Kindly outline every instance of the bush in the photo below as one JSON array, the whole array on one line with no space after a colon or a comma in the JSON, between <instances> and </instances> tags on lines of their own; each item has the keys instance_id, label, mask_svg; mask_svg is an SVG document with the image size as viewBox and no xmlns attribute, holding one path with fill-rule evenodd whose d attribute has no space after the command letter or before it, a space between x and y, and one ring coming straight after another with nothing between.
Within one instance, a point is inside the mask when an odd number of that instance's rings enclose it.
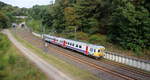
<instances>
[{"instance_id":1,"label":"bush","mask_svg":"<svg viewBox=\"0 0 150 80\"><path fill-rule=\"evenodd\" d=\"M103 45L105 44L107 40L106 36L98 34L94 34L96 35L91 35L89 39L89 41L90 43Z\"/></svg>"},{"instance_id":2,"label":"bush","mask_svg":"<svg viewBox=\"0 0 150 80\"><path fill-rule=\"evenodd\" d=\"M41 21L39 20L29 20L26 22L28 27L32 28L33 30L37 32L41 32Z\"/></svg>"},{"instance_id":3,"label":"bush","mask_svg":"<svg viewBox=\"0 0 150 80\"><path fill-rule=\"evenodd\" d=\"M0 61L0 71L4 69L5 66L3 64L2 65Z\"/></svg>"},{"instance_id":4,"label":"bush","mask_svg":"<svg viewBox=\"0 0 150 80\"><path fill-rule=\"evenodd\" d=\"M73 33L68 33L66 36L66 38L71 39L75 39L75 34Z\"/></svg>"},{"instance_id":5,"label":"bush","mask_svg":"<svg viewBox=\"0 0 150 80\"><path fill-rule=\"evenodd\" d=\"M8 59L8 63L11 64L15 64L16 61L16 57L14 55L10 54Z\"/></svg>"},{"instance_id":6,"label":"bush","mask_svg":"<svg viewBox=\"0 0 150 80\"><path fill-rule=\"evenodd\" d=\"M77 32L76 35L77 40L86 41L88 40L88 34L83 32Z\"/></svg>"},{"instance_id":7,"label":"bush","mask_svg":"<svg viewBox=\"0 0 150 80\"><path fill-rule=\"evenodd\" d=\"M0 13L0 28L7 28L9 23L9 19L6 15L1 12Z\"/></svg>"},{"instance_id":8,"label":"bush","mask_svg":"<svg viewBox=\"0 0 150 80\"><path fill-rule=\"evenodd\" d=\"M6 35L5 37L4 35L0 33L0 48L3 52L4 50L3 54L5 51L8 51L6 50L10 48L10 43Z\"/></svg>"}]
</instances>

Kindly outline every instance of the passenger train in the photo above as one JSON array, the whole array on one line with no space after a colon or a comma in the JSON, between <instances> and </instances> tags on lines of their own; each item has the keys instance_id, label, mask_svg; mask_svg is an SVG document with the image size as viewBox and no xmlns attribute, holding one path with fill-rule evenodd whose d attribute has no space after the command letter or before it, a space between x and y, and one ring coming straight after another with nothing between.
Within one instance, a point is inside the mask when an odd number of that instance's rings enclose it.
<instances>
[{"instance_id":1,"label":"passenger train","mask_svg":"<svg viewBox=\"0 0 150 80\"><path fill-rule=\"evenodd\" d=\"M61 46L65 48L68 48L84 54L87 55L95 57L96 59L100 58L104 56L104 53L105 47L101 46L99 46L91 44L86 43L73 40L63 38L54 36L46 35L48 34L43 34L42 36L44 41L54 44Z\"/></svg>"}]
</instances>

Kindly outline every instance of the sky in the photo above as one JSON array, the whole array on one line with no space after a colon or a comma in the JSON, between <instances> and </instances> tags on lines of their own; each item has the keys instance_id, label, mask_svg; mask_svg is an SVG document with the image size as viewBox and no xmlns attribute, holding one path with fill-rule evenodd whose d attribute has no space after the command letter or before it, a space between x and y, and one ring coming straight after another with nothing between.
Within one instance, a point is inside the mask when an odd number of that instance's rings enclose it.
<instances>
[{"instance_id":1,"label":"sky","mask_svg":"<svg viewBox=\"0 0 150 80\"><path fill-rule=\"evenodd\" d=\"M26 8L30 8L35 5L45 5L49 4L53 1L55 0L0 0L1 1L5 3L10 4L14 6L17 6L21 8L25 7Z\"/></svg>"}]
</instances>

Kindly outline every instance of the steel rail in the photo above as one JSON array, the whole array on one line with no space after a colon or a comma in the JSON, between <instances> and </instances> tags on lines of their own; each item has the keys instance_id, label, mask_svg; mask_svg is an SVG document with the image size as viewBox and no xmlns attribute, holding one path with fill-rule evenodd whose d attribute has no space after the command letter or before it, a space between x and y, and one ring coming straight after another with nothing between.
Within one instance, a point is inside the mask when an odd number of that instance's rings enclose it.
<instances>
[{"instance_id":1,"label":"steel rail","mask_svg":"<svg viewBox=\"0 0 150 80\"><path fill-rule=\"evenodd\" d=\"M103 71L109 73L118 77L120 77L126 80L138 80L134 78L123 74L121 74L113 70L111 70L109 69L98 65L88 61L80 59L80 58L73 56L69 54L67 54L59 50L54 49L56 48L48 47L48 49L52 50L58 53L59 54L64 54L62 55L66 56L74 61L82 64L86 64L90 66L99 70L99 71Z\"/></svg>"}]
</instances>

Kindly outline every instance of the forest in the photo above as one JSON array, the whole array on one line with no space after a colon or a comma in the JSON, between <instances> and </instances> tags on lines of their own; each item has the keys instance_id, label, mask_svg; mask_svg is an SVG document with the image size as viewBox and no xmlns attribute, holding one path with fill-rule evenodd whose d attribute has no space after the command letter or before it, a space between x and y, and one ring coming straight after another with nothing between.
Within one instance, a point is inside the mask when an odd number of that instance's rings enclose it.
<instances>
[{"instance_id":1,"label":"forest","mask_svg":"<svg viewBox=\"0 0 150 80\"><path fill-rule=\"evenodd\" d=\"M45 32L50 34L53 35L64 37L71 39L79 40L95 44L103 45L109 48L110 45L108 43L122 47L122 49L129 50L133 51L137 55L143 53L143 51L148 50L150 49L150 1L148 0L56 0L54 4L49 5L45 6L39 6L37 5L32 8L28 10L30 18L27 21L28 26L32 26L33 30L41 32ZM148 54L149 52L150 51L144 53Z\"/></svg>"},{"instance_id":2,"label":"forest","mask_svg":"<svg viewBox=\"0 0 150 80\"><path fill-rule=\"evenodd\" d=\"M36 5L31 8L23 8L13 7L9 5L7 6L0 4L0 6L4 6L0 8L0 25L2 25L7 26L3 23L8 22L13 22L12 15L21 15L28 16L28 19L26 19L27 26L31 28L35 31L38 32L47 33L53 35L67 38L77 40L94 44L101 45L105 46L106 48L107 49L112 51L117 48L121 50L133 51L134 55L149 55L150 57L150 50L149 52L150 46L150 1L148 0L55 0L55 3L48 5L41 5L43 6ZM1 22L4 21L6 22Z\"/></svg>"}]
</instances>

